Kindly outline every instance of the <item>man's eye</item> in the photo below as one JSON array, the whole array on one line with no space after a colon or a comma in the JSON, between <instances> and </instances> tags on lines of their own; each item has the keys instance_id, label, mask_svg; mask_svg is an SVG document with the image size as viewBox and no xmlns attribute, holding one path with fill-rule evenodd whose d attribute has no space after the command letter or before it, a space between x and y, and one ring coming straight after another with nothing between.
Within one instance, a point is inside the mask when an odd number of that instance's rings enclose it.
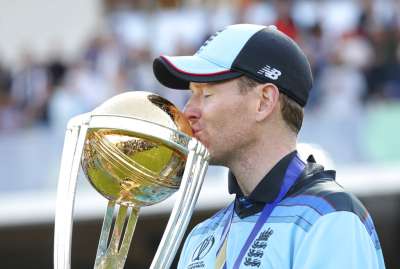
<instances>
[{"instance_id":1,"label":"man's eye","mask_svg":"<svg viewBox=\"0 0 400 269\"><path fill-rule=\"evenodd\" d=\"M207 98L212 96L212 94L204 94L204 97Z\"/></svg>"}]
</instances>

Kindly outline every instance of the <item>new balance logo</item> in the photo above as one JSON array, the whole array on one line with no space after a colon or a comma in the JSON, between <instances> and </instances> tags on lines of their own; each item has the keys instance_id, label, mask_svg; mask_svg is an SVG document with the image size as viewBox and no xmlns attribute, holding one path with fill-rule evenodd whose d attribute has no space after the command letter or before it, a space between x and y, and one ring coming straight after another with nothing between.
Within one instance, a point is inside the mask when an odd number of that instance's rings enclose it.
<instances>
[{"instance_id":1,"label":"new balance logo","mask_svg":"<svg viewBox=\"0 0 400 269\"><path fill-rule=\"evenodd\" d=\"M260 69L257 73L264 76L269 78L273 80L277 80L282 73L278 69L272 68L268 65L266 65L266 66Z\"/></svg>"}]
</instances>

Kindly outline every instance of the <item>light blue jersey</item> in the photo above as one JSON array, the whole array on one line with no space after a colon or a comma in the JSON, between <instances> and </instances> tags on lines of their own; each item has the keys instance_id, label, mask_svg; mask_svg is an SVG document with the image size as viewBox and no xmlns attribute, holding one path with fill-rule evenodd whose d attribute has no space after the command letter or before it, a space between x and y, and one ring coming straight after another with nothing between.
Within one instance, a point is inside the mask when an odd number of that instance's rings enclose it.
<instances>
[{"instance_id":1,"label":"light blue jersey","mask_svg":"<svg viewBox=\"0 0 400 269\"><path fill-rule=\"evenodd\" d=\"M267 221L262 227L247 251L241 263L240 268L318 269L322 268L327 269L351 268L356 269L377 269L385 268L382 252L374 226L368 213L356 197L343 191L343 190L326 171L322 171L320 166L308 164L307 175L295 185L295 190L284 199L275 207ZM195 227L188 236L182 251L178 267L180 269L215 268L217 250L221 244L221 234L227 219L231 217L231 205ZM241 218L235 211L228 235L226 268L232 268L234 263L259 216L260 212Z\"/></svg>"}]
</instances>

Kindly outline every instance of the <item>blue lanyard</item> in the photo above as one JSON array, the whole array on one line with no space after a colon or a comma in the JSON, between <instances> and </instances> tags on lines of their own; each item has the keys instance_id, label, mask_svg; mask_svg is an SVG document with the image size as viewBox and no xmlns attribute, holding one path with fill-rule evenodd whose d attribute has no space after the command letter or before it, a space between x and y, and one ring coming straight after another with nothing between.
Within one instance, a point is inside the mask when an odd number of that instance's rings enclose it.
<instances>
[{"instance_id":1,"label":"blue lanyard","mask_svg":"<svg viewBox=\"0 0 400 269\"><path fill-rule=\"evenodd\" d=\"M253 241L268 219L271 213L278 203L285 197L287 193L297 180L303 171L305 167L304 162L296 154L290 163L287 170L279 193L276 199L271 203L265 205L257 221L240 252L234 264L233 269L239 269L243 259ZM234 209L233 204L227 209L231 211L230 216L224 226L221 238L221 240L223 236L224 240L219 241L222 242L220 248L228 235L232 221L233 221Z\"/></svg>"}]
</instances>

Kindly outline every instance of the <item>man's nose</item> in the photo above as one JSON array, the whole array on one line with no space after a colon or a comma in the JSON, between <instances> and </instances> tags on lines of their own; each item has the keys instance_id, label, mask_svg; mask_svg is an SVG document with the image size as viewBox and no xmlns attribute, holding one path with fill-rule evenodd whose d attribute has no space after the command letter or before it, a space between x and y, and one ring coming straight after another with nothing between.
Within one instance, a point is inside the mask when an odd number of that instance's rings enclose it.
<instances>
[{"instance_id":1,"label":"man's nose","mask_svg":"<svg viewBox=\"0 0 400 269\"><path fill-rule=\"evenodd\" d=\"M186 104L184 108L183 113L185 116L189 121L192 124L196 121L201 117L201 110L197 100L194 99L196 98L191 97Z\"/></svg>"}]
</instances>

